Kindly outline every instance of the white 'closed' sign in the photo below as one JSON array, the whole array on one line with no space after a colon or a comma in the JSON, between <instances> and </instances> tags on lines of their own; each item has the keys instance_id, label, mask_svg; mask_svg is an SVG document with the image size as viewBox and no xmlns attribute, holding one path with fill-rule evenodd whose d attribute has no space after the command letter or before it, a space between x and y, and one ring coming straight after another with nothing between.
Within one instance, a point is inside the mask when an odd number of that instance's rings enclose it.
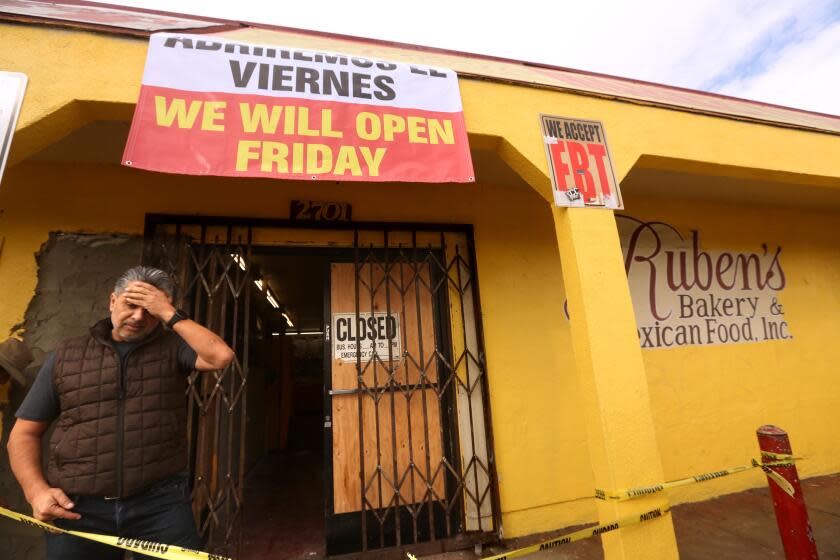
<instances>
[{"instance_id":1,"label":"white 'closed' sign","mask_svg":"<svg viewBox=\"0 0 840 560\"><path fill-rule=\"evenodd\" d=\"M400 319L397 313L362 312L357 315L356 313L337 313L332 315L333 349L334 359L344 362L367 362L376 357L383 362L400 360L401 354L401 336Z\"/></svg>"}]
</instances>

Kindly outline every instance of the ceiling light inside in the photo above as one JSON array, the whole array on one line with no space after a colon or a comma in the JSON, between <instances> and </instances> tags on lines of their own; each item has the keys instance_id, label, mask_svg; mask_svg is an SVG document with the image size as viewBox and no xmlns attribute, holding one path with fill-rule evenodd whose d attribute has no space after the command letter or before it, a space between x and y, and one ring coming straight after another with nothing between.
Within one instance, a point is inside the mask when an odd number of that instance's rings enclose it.
<instances>
[{"instance_id":1,"label":"ceiling light inside","mask_svg":"<svg viewBox=\"0 0 840 560\"><path fill-rule=\"evenodd\" d=\"M241 270L245 271L246 269L246 265L243 257L236 253L231 253L231 257L233 258L234 262L238 264L241 269Z\"/></svg>"},{"instance_id":2,"label":"ceiling light inside","mask_svg":"<svg viewBox=\"0 0 840 560\"><path fill-rule=\"evenodd\" d=\"M283 312L282 315L284 318L289 328L293 328L295 326L294 325L288 314L285 312Z\"/></svg>"}]
</instances>

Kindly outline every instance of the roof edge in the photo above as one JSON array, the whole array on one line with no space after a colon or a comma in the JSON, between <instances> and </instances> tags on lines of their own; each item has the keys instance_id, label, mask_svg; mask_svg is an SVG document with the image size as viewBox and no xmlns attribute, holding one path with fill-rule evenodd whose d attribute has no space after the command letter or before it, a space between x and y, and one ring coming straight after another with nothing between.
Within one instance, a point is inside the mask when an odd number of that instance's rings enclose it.
<instances>
[{"instance_id":1,"label":"roof edge","mask_svg":"<svg viewBox=\"0 0 840 560\"><path fill-rule=\"evenodd\" d=\"M297 33L319 37L346 40L372 45L389 47L489 61L520 65L528 67L563 72L585 76L618 80L629 84L655 87L676 92L692 94L717 99L740 102L773 109L778 109L818 117L840 120L840 115L826 113L717 93L620 76L542 63L421 45L329 32L237 20L230 20L205 16L80 0L28 0L34 3L74 5L116 9L131 12L183 18L218 24L211 27L171 29L166 32L188 32L196 34L208 34L250 28ZM149 37L153 32L83 22L3 13L0 5L0 21L5 20L73 28L139 37ZM629 96L615 96L619 99L658 105L698 113L737 118L801 129L839 134L837 131L803 126L783 121L758 119L708 111L701 111L684 106L640 100ZM472 75L489 81L558 89L550 85L506 80L492 76ZM574 91L583 94L605 97L597 92L582 89Z\"/></svg>"}]
</instances>

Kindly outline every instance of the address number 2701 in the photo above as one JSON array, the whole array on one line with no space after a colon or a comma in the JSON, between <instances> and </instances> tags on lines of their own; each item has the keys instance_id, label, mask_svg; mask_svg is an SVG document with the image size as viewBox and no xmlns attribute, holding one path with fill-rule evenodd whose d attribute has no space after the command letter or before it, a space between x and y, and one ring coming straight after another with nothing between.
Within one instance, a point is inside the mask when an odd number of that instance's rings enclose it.
<instances>
[{"instance_id":1,"label":"address number 2701","mask_svg":"<svg viewBox=\"0 0 840 560\"><path fill-rule=\"evenodd\" d=\"M349 203L337 202L323 202L295 200L291 201L290 216L291 220L312 221L350 221L352 218L352 208Z\"/></svg>"}]
</instances>

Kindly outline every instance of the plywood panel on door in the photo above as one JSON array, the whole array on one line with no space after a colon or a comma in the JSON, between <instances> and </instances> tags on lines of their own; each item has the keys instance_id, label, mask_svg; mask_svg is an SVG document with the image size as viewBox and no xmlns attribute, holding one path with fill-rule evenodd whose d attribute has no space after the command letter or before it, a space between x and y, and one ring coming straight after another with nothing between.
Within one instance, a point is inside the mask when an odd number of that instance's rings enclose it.
<instances>
[{"instance_id":1,"label":"plywood panel on door","mask_svg":"<svg viewBox=\"0 0 840 560\"><path fill-rule=\"evenodd\" d=\"M364 264L338 263L331 263L332 391L332 403L334 512L338 514L362 510L362 486L368 509L445 499L441 412L435 388L438 380L438 361L436 351L434 303L429 266L424 263L389 263L388 281L383 267L377 264ZM369 348L372 338L391 334L386 327L389 315L397 326L398 343L379 344L374 355L365 354L357 363L355 350L342 352L338 344ZM357 313L360 319L374 319L363 327L353 321L336 325L336 316L351 314L355 320ZM358 278L358 311L357 306L357 274Z\"/></svg>"}]
</instances>

